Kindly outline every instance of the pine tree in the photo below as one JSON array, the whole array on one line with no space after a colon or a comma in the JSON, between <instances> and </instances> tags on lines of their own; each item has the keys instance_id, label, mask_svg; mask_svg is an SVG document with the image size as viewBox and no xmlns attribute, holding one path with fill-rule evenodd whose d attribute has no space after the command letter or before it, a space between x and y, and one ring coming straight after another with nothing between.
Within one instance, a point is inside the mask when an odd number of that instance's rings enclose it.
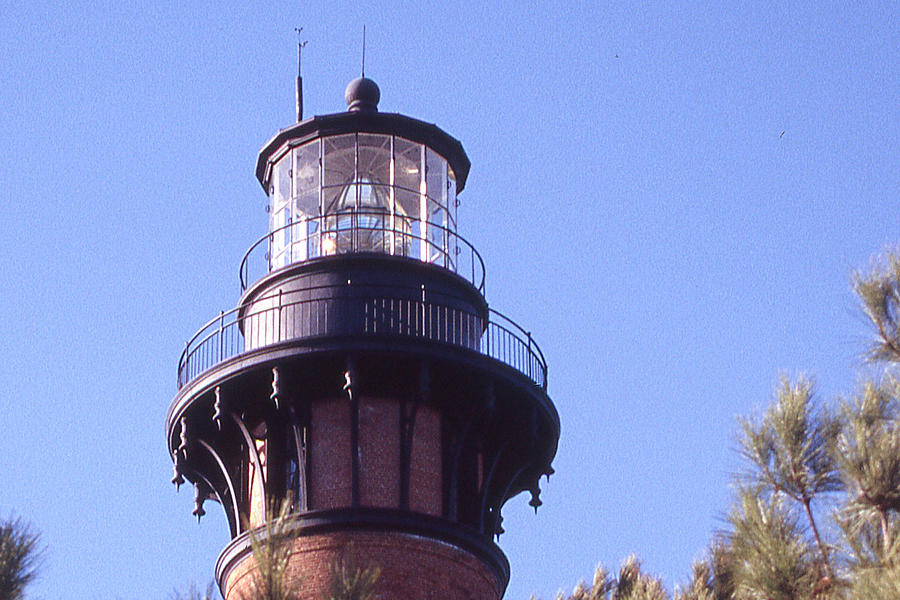
<instances>
[{"instance_id":1,"label":"pine tree","mask_svg":"<svg viewBox=\"0 0 900 600\"><path fill-rule=\"evenodd\" d=\"M337 561L332 566L330 589L324 600L369 600L374 597L375 586L380 576L380 569L376 567L361 568L357 566L353 557L353 548L350 546L345 557Z\"/></svg>"},{"instance_id":2,"label":"pine tree","mask_svg":"<svg viewBox=\"0 0 900 600\"><path fill-rule=\"evenodd\" d=\"M706 556L694 562L692 566L691 578L688 584L677 589L674 596L674 600L732 600L736 598L735 591L735 561L731 545L726 537L722 535L716 535L706 553Z\"/></svg>"},{"instance_id":3,"label":"pine tree","mask_svg":"<svg viewBox=\"0 0 900 600\"><path fill-rule=\"evenodd\" d=\"M743 477L750 487L742 490L740 501L743 510L747 508L746 495L751 492L765 502L771 511L790 513L800 510L812 534L819 555L814 566L820 573L824 584L834 576L829 546L822 534L812 503L824 500L826 495L840 491L843 487L832 452L840 429L840 421L815 402L812 382L802 377L795 382L782 378L776 391L775 400L760 421L741 419L742 434L740 441L742 454L748 461L750 469Z\"/></svg>"},{"instance_id":4,"label":"pine tree","mask_svg":"<svg viewBox=\"0 0 900 600\"><path fill-rule=\"evenodd\" d=\"M16 517L9 517L0 523L0 597L4 600L19 600L25 597L25 590L36 576L43 550L40 541L39 535L31 530L27 523Z\"/></svg>"},{"instance_id":5,"label":"pine tree","mask_svg":"<svg viewBox=\"0 0 900 600\"><path fill-rule=\"evenodd\" d=\"M843 429L835 454L849 493L839 516L849 557L849 594L851 599L900 597L900 456L900 384L896 367L900 362L900 249L895 248L874 260L868 273L854 272L853 285L861 304L861 308L876 333L866 352L866 357L871 365L882 367L884 371L880 379L865 381L851 400L842 404Z\"/></svg>"},{"instance_id":6,"label":"pine tree","mask_svg":"<svg viewBox=\"0 0 900 600\"><path fill-rule=\"evenodd\" d=\"M290 517L291 503L289 498L278 506L271 505L267 513L277 515L265 523L262 536L250 527L249 531L249 540L257 568L253 575L252 588L248 596L240 600L295 600L299 597L298 582L290 580L289 571L292 538L290 528Z\"/></svg>"},{"instance_id":7,"label":"pine tree","mask_svg":"<svg viewBox=\"0 0 900 600\"><path fill-rule=\"evenodd\" d=\"M690 582L675 592L675 600L864 600L900 597L900 368L900 247L875 260L870 271L853 273L853 288L875 335L865 354L870 364L883 370L881 376L863 383L835 414L817 400L811 380L802 377L794 381L781 378L773 400L761 418L740 420L740 449L748 468L736 478L737 498L727 517L727 530L716 536L707 557L694 564ZM599 566L591 589L582 582L569 597L560 595L558 600L620 600L628 598L669 598L658 581L640 572L640 564L632 557L615 579ZM822 522L834 506L837 526L823 530Z\"/></svg>"},{"instance_id":8,"label":"pine tree","mask_svg":"<svg viewBox=\"0 0 900 600\"><path fill-rule=\"evenodd\" d=\"M590 589L583 580L576 586L571 595L558 594L556 600L671 600L660 579L643 572L640 561L636 556L632 555L625 559L622 563L617 577L613 577L602 565L597 565Z\"/></svg>"},{"instance_id":9,"label":"pine tree","mask_svg":"<svg viewBox=\"0 0 900 600\"><path fill-rule=\"evenodd\" d=\"M887 251L880 257L873 260L872 267L868 274L857 270L853 275L853 288L861 303L862 311L874 328L876 336L868 348L867 357L872 363L884 362L896 364L900 361L900 247Z\"/></svg>"},{"instance_id":10,"label":"pine tree","mask_svg":"<svg viewBox=\"0 0 900 600\"><path fill-rule=\"evenodd\" d=\"M900 505L900 402L898 396L900 385L892 378L880 383L866 382L852 401L843 405L844 426L838 441L835 454L848 490L848 497L841 514L841 521L846 537L861 563L886 563L897 556L898 537L895 533ZM878 540L874 545L869 542L872 537Z\"/></svg>"},{"instance_id":11,"label":"pine tree","mask_svg":"<svg viewBox=\"0 0 900 600\"><path fill-rule=\"evenodd\" d=\"M814 555L813 547L806 538L796 511L789 505L790 499L782 494L762 494L752 489L743 489L737 504L727 518L732 529L729 536L730 551L734 561L734 576L735 596L743 600L798 600L811 598L819 580L821 562Z\"/></svg>"}]
</instances>

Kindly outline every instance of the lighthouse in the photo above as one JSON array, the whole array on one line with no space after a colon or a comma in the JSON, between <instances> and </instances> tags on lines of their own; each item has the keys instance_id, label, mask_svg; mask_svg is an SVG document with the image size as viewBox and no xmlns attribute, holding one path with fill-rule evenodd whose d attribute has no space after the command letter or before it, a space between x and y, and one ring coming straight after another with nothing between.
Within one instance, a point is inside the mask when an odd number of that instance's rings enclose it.
<instances>
[{"instance_id":1,"label":"lighthouse","mask_svg":"<svg viewBox=\"0 0 900 600\"><path fill-rule=\"evenodd\" d=\"M255 173L267 198L267 232L248 249L240 264L240 295L233 309L217 313L188 341L178 363L177 391L166 416L167 447L173 462L173 484L193 487L193 515L199 519L215 502L226 513L231 538L216 564L216 577L225 600L251 597L261 574L254 548L269 535L276 520L289 580L302 598L322 598L341 560L378 572L374 597L500 600L509 580L509 564L497 543L503 530L501 511L505 502L524 491L537 511L541 478L550 476L559 436L559 418L547 391L547 362L529 331L488 305L485 288L490 275L477 249L458 232L458 196L464 191L471 164L460 142L434 124L379 110L380 90L373 80L360 76L345 88L346 111L303 118L298 78L298 121L274 135L259 151ZM516 240L498 223L494 233Z\"/></svg>"}]
</instances>

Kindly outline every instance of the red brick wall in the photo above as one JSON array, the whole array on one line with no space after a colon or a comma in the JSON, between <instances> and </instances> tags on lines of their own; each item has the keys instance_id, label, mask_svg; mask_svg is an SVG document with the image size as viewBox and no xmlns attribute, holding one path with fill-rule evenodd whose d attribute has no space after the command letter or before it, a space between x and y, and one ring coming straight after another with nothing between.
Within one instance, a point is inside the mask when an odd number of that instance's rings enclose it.
<instances>
[{"instance_id":1,"label":"red brick wall","mask_svg":"<svg viewBox=\"0 0 900 600\"><path fill-rule=\"evenodd\" d=\"M391 399L364 397L359 401L359 434L360 502L362 506L395 508L399 506L400 472L400 403ZM349 401L345 399L315 401L312 406L310 466L311 470L310 509L315 510L351 506L351 486L350 425ZM442 515L442 483L441 416L436 409L421 405L416 414L410 464L410 510L438 516Z\"/></svg>"},{"instance_id":2,"label":"red brick wall","mask_svg":"<svg viewBox=\"0 0 900 600\"><path fill-rule=\"evenodd\" d=\"M293 542L290 575L303 599L320 600L330 584L332 564L349 553L358 567L377 566L382 572L376 590L376 599L499 600L503 590L492 571L472 555L452 545L423 537L396 532L345 532L301 537ZM391 399L364 397L359 402L360 501L363 506L396 508L399 503L400 408L398 402ZM338 398L313 402L311 418L311 485L310 506L312 510L351 506L350 416L348 399ZM410 469L410 509L440 517L442 510L441 415L437 409L419 405L415 420ZM251 600L253 591L255 560L248 555L232 572L222 588L227 600Z\"/></svg>"},{"instance_id":3,"label":"red brick wall","mask_svg":"<svg viewBox=\"0 0 900 600\"><path fill-rule=\"evenodd\" d=\"M399 504L399 462L400 444L399 403L392 400L362 397L359 404L360 503L364 506L397 508Z\"/></svg>"},{"instance_id":4,"label":"red brick wall","mask_svg":"<svg viewBox=\"0 0 900 600\"><path fill-rule=\"evenodd\" d=\"M311 418L310 487L310 509L324 509L351 506L351 478L349 400L340 398L333 400L320 400L313 402Z\"/></svg>"},{"instance_id":5,"label":"red brick wall","mask_svg":"<svg viewBox=\"0 0 900 600\"><path fill-rule=\"evenodd\" d=\"M442 463L441 440L441 418L439 412L432 408L420 406L417 412L412 444L410 478L410 509L415 512L420 512L438 516L442 516Z\"/></svg>"},{"instance_id":6,"label":"red brick wall","mask_svg":"<svg viewBox=\"0 0 900 600\"><path fill-rule=\"evenodd\" d=\"M321 600L329 587L331 576L331 566L342 557L351 555L357 567L378 566L382 571L376 586L375 597L382 600L499 600L502 592L495 577L483 564L470 554L452 545L421 537L402 533L357 532L299 537L293 544L289 578L304 600ZM226 600L248 600L253 599L255 559L249 554L231 573L227 581L223 582L223 592Z\"/></svg>"}]
</instances>

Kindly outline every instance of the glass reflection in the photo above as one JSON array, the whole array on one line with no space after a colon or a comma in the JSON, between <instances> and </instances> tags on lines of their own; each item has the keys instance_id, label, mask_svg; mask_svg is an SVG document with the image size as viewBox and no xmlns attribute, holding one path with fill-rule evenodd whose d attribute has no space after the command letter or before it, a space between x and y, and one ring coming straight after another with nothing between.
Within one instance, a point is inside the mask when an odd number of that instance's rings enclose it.
<instances>
[{"instance_id":1,"label":"glass reflection","mask_svg":"<svg viewBox=\"0 0 900 600\"><path fill-rule=\"evenodd\" d=\"M325 255L354 252L376 252L410 257L456 269L456 186L454 174L443 157L421 144L394 136L359 133L325 137L292 148L273 165L270 191L271 203L269 268L273 269Z\"/></svg>"}]
</instances>

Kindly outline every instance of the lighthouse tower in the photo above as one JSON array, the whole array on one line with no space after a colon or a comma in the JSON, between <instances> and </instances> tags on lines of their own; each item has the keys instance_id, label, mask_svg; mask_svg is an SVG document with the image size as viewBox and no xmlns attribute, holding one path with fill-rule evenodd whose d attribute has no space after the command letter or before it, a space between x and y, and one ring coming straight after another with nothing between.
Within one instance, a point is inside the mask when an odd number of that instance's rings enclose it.
<instances>
[{"instance_id":1,"label":"lighthouse tower","mask_svg":"<svg viewBox=\"0 0 900 600\"><path fill-rule=\"evenodd\" d=\"M216 315L187 342L178 365L178 390L165 419L175 484L194 486L194 513L199 519L214 500L225 510L232 538L216 564L216 577L225 600L248 598L260 574L254 550L279 521L279 544L287 544L288 578L303 598L322 598L338 561L350 560L360 568L379 569L375 597L499 600L509 579L509 563L495 542L502 532L501 508L508 499L524 491L537 510L540 478L549 475L559 436L559 418L547 392L547 365L531 333L487 305L485 265L476 249L457 233L457 195L464 189L470 165L461 143L433 124L378 110L380 90L372 80L358 77L346 88L347 111L303 119L298 100L298 122L271 137L259 153L255 174L268 197L268 232L250 247L240 265L241 294L235 309Z\"/></svg>"}]
</instances>

